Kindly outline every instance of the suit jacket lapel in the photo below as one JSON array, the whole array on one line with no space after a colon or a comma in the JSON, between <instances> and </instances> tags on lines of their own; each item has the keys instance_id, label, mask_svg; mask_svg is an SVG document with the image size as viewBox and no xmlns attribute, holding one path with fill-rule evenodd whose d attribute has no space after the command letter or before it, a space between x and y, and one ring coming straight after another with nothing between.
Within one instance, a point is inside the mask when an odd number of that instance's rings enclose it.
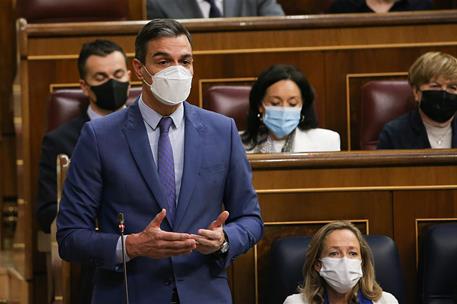
<instances>
[{"instance_id":1,"label":"suit jacket lapel","mask_svg":"<svg viewBox=\"0 0 457 304\"><path fill-rule=\"evenodd\" d=\"M417 138L413 140L411 139L410 139L412 143L416 143L418 148L419 147L431 148L430 142L429 142L426 129L420 117L419 111L420 110L416 109L411 113L410 118L410 123L415 134Z\"/></svg>"},{"instance_id":2,"label":"suit jacket lapel","mask_svg":"<svg viewBox=\"0 0 457 304\"><path fill-rule=\"evenodd\" d=\"M184 161L183 173L175 221L175 227L178 227L186 213L195 186L199 180L199 174L202 157L202 139L204 131L204 126L200 122L197 112L189 105L185 102L184 107L185 122Z\"/></svg>"},{"instance_id":3,"label":"suit jacket lapel","mask_svg":"<svg viewBox=\"0 0 457 304\"><path fill-rule=\"evenodd\" d=\"M136 102L128 108L128 112L126 125L123 131L126 137L130 150L137 165L138 170L140 171L147 185L161 208L168 208L165 197L161 189L157 168L154 162L145 126L138 106L138 102Z\"/></svg>"}]
</instances>

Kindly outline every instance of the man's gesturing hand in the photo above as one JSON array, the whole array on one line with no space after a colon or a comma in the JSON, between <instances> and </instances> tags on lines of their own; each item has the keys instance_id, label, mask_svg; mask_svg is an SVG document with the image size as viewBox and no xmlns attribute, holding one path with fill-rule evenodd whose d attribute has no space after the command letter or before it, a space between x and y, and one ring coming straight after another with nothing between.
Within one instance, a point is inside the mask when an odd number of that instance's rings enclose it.
<instances>
[{"instance_id":1,"label":"man's gesturing hand","mask_svg":"<svg viewBox=\"0 0 457 304\"><path fill-rule=\"evenodd\" d=\"M127 255L131 258L139 256L145 256L157 259L186 254L191 253L197 246L195 241L190 234L182 233L169 232L161 230L160 226L163 220L166 216L166 210L162 209L142 232L134 234L128 235L126 239L126 245Z\"/></svg>"},{"instance_id":2,"label":"man's gesturing hand","mask_svg":"<svg viewBox=\"0 0 457 304\"><path fill-rule=\"evenodd\" d=\"M222 211L219 215L209 226L207 229L199 229L197 235L193 235L193 237L197 243L196 250L203 254L210 254L219 250L226 239L223 230L223 225L229 216L229 211Z\"/></svg>"}]
</instances>

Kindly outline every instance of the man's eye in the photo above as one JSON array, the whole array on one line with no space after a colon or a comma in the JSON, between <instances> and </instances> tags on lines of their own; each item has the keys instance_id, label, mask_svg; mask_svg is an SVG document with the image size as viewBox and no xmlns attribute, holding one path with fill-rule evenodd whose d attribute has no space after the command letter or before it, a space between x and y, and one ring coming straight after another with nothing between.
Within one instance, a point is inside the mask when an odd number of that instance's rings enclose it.
<instances>
[{"instance_id":1,"label":"man's eye","mask_svg":"<svg viewBox=\"0 0 457 304\"><path fill-rule=\"evenodd\" d=\"M122 71L118 71L120 72L115 73L114 77L118 79L122 78L123 77L125 73Z\"/></svg>"}]
</instances>

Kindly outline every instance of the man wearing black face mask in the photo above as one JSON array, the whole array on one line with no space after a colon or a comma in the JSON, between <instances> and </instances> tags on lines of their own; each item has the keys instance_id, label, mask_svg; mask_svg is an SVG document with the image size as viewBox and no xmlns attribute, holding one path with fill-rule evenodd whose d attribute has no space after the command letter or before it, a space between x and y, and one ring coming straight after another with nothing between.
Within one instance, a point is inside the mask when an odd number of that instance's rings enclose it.
<instances>
[{"instance_id":1,"label":"man wearing black face mask","mask_svg":"<svg viewBox=\"0 0 457 304\"><path fill-rule=\"evenodd\" d=\"M419 106L416 109L386 124L383 129L379 137L378 149L413 149L436 148L457 148L457 122L454 118L457 111L457 59L451 55L439 52L428 52L418 58L409 71L409 82L412 87L415 100Z\"/></svg>"},{"instance_id":2,"label":"man wearing black face mask","mask_svg":"<svg viewBox=\"0 0 457 304\"><path fill-rule=\"evenodd\" d=\"M49 233L51 224L57 213L56 192L56 155L63 153L71 156L81 130L85 122L102 117L123 107L127 99L130 79L130 72L127 68L126 56L122 48L113 42L106 40L96 40L83 45L78 58L78 68L80 76L80 86L84 94L88 99L89 105L78 117L50 132L45 135L42 142L39 177L38 202L36 211L39 225L45 233ZM90 303L91 291L90 281L87 276L82 275L85 282L81 289L81 303Z\"/></svg>"}]
</instances>

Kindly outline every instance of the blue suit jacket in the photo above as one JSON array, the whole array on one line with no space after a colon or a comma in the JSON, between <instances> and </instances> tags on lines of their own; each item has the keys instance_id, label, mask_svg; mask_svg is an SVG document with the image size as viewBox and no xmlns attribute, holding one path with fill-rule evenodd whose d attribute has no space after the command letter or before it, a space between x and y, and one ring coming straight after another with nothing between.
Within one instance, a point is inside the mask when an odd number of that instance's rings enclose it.
<instances>
[{"instance_id":1,"label":"blue suit jacket","mask_svg":"<svg viewBox=\"0 0 457 304\"><path fill-rule=\"evenodd\" d=\"M229 253L223 258L217 258L213 255L203 255L195 251L191 254L163 259L154 259L143 257L135 258L127 263L129 284L130 303L169 303L173 285L177 288L182 303L232 303L225 269L235 257L245 252L261 238L263 229L258 202L251 180L251 170L233 120L185 103L184 107L185 125L185 151L182 183L173 227L166 219L162 224L162 230L181 232L196 233L199 228L206 228L224 208L230 212L230 216L224 228L230 243ZM97 267L92 303L124 303L123 275L115 259L116 244L119 238L117 216L122 211L126 218L126 234L142 231L160 210L166 207L166 201L161 190L156 166L154 162L142 116L136 103L129 108L88 123L84 127L72 157L72 161L65 185L57 222L58 228L57 236L60 254L65 260L94 263ZM101 231L95 232L96 218Z\"/></svg>"}]
</instances>

